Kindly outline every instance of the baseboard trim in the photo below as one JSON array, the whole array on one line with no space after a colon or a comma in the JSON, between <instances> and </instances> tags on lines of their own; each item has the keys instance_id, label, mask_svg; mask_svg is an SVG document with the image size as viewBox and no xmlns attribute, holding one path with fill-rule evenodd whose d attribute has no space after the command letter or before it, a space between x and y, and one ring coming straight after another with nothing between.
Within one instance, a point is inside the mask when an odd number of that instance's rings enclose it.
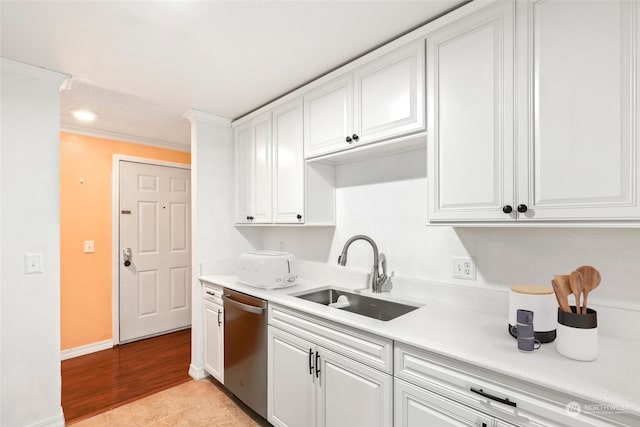
<instances>
[{"instance_id":1,"label":"baseboard trim","mask_svg":"<svg viewBox=\"0 0 640 427\"><path fill-rule=\"evenodd\" d=\"M54 417L49 418L29 425L28 427L65 427L65 419L63 413L62 406L60 409L60 414Z\"/></svg>"},{"instance_id":2,"label":"baseboard trim","mask_svg":"<svg viewBox=\"0 0 640 427\"><path fill-rule=\"evenodd\" d=\"M207 373L205 372L204 368L199 368L192 364L190 364L189 371L189 375L195 380L199 380L203 379L207 377Z\"/></svg>"},{"instance_id":3,"label":"baseboard trim","mask_svg":"<svg viewBox=\"0 0 640 427\"><path fill-rule=\"evenodd\" d=\"M85 345L61 351L61 360L65 360L88 354L103 350L113 348L113 341L110 339Z\"/></svg>"}]
</instances>

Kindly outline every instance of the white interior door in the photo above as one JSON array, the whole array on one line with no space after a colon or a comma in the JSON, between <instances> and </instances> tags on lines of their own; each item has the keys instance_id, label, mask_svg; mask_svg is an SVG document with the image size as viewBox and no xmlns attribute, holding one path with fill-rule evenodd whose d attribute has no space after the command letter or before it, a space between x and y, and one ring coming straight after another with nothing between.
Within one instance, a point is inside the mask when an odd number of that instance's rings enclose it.
<instances>
[{"instance_id":1,"label":"white interior door","mask_svg":"<svg viewBox=\"0 0 640 427\"><path fill-rule=\"evenodd\" d=\"M191 322L190 290L191 286L190 221L190 170L181 168L122 161L119 165L119 204L120 220L119 247L120 261L119 318L120 342L129 341L189 326ZM125 255L126 250L130 251L130 260Z\"/></svg>"}]
</instances>

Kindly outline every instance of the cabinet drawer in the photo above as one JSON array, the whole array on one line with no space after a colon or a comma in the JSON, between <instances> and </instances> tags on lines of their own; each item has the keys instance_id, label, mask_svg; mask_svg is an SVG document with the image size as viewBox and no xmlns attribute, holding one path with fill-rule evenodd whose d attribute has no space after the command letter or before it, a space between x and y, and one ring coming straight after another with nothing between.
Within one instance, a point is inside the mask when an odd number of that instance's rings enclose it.
<instances>
[{"instance_id":1,"label":"cabinet drawer","mask_svg":"<svg viewBox=\"0 0 640 427\"><path fill-rule=\"evenodd\" d=\"M582 412L577 415L568 413L567 405L572 402L578 402L582 407L595 402L589 402L548 389L526 383L462 362L443 356L396 342L394 358L394 373L396 377L463 404L519 426L535 426L539 425L552 426L616 426L629 425L628 417L607 414L604 416Z\"/></svg>"},{"instance_id":2,"label":"cabinet drawer","mask_svg":"<svg viewBox=\"0 0 640 427\"><path fill-rule=\"evenodd\" d=\"M384 338L312 316L300 313L294 310L270 304L268 321L270 325L276 327L313 342L318 345L385 372L391 373L393 369L393 340Z\"/></svg>"}]
</instances>

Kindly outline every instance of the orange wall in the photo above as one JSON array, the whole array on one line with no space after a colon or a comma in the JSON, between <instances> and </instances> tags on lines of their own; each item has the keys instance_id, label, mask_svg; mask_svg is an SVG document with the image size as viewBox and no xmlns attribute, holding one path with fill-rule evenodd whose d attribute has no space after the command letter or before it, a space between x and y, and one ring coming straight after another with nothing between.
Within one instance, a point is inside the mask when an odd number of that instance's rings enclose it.
<instances>
[{"instance_id":1,"label":"orange wall","mask_svg":"<svg viewBox=\"0 0 640 427\"><path fill-rule=\"evenodd\" d=\"M112 338L112 177L113 155L117 154L186 164L190 164L192 158L189 153L62 132L60 136L60 225L61 255L61 349L65 350L110 339ZM83 254L84 240L95 240L95 254Z\"/></svg>"}]
</instances>

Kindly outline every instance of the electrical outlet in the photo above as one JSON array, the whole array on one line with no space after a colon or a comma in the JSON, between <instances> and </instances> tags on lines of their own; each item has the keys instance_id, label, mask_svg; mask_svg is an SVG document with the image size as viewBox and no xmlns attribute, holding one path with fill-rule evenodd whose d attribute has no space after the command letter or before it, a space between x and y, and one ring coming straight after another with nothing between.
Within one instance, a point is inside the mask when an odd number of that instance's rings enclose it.
<instances>
[{"instance_id":1,"label":"electrical outlet","mask_svg":"<svg viewBox=\"0 0 640 427\"><path fill-rule=\"evenodd\" d=\"M84 243L84 252L85 254L94 253L94 241L92 240L85 240Z\"/></svg>"},{"instance_id":2,"label":"electrical outlet","mask_svg":"<svg viewBox=\"0 0 640 427\"><path fill-rule=\"evenodd\" d=\"M454 272L453 277L456 278L471 280L475 280L476 278L475 260L471 257L454 257Z\"/></svg>"}]
</instances>

